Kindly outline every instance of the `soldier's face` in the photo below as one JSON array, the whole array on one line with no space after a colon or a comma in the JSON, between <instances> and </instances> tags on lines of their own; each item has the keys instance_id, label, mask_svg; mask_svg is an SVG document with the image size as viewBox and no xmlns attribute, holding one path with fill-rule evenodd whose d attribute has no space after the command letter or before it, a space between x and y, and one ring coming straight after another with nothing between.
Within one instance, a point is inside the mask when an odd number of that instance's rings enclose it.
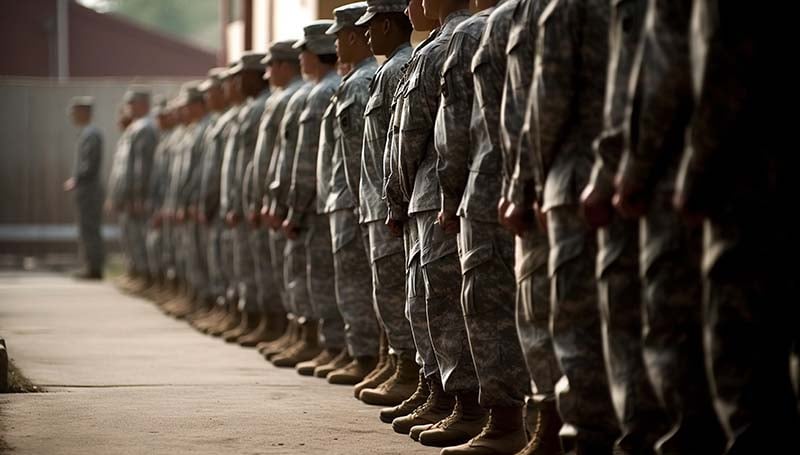
<instances>
[{"instance_id":1,"label":"soldier's face","mask_svg":"<svg viewBox=\"0 0 800 455\"><path fill-rule=\"evenodd\" d=\"M300 55L300 61L301 71L304 75L308 75L315 74L319 65L319 60L318 56L307 50L304 48Z\"/></svg>"},{"instance_id":2,"label":"soldier's face","mask_svg":"<svg viewBox=\"0 0 800 455\"><path fill-rule=\"evenodd\" d=\"M346 28L336 33L337 38L335 42L336 51L340 62L347 63L351 62L353 38L353 28Z\"/></svg>"},{"instance_id":3,"label":"soldier's face","mask_svg":"<svg viewBox=\"0 0 800 455\"><path fill-rule=\"evenodd\" d=\"M70 116L72 121L74 125L80 126L88 124L91 118L91 112L90 108L86 107L78 106L74 106L70 112Z\"/></svg>"}]
</instances>

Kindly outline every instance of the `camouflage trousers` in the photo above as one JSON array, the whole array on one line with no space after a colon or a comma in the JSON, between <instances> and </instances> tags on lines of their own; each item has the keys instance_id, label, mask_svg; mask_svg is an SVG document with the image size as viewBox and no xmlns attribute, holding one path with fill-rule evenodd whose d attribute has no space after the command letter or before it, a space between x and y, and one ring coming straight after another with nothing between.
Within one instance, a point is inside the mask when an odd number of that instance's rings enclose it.
<instances>
[{"instance_id":1,"label":"camouflage trousers","mask_svg":"<svg viewBox=\"0 0 800 455\"><path fill-rule=\"evenodd\" d=\"M204 228L197 223L193 222L188 222L183 225L184 242L183 247L186 258L186 277L195 298L200 302L207 302L210 296L208 288L208 274L205 254L206 232Z\"/></svg>"},{"instance_id":2,"label":"camouflage trousers","mask_svg":"<svg viewBox=\"0 0 800 455\"><path fill-rule=\"evenodd\" d=\"M262 314L279 314L284 313L279 288L274 281L276 273L274 269L270 249L270 243L269 234L265 228L259 227L254 228L250 227L249 230L252 258L254 266L255 283L257 292L256 299L261 309Z\"/></svg>"},{"instance_id":3,"label":"camouflage trousers","mask_svg":"<svg viewBox=\"0 0 800 455\"><path fill-rule=\"evenodd\" d=\"M166 278L168 266L166 262L166 254L163 252L168 249L168 240L164 234L163 226L158 228L153 227L149 227L146 236L147 253L148 263L148 269L151 276L157 279L162 280Z\"/></svg>"},{"instance_id":4,"label":"camouflage trousers","mask_svg":"<svg viewBox=\"0 0 800 455\"><path fill-rule=\"evenodd\" d=\"M250 227L243 223L239 223L233 228L234 242L234 273L236 285L238 292L238 306L239 310L251 314L260 313L261 308L257 299L257 292L255 270L252 251L253 247L250 241Z\"/></svg>"},{"instance_id":5,"label":"camouflage trousers","mask_svg":"<svg viewBox=\"0 0 800 455\"><path fill-rule=\"evenodd\" d=\"M536 403L555 400L555 385L561 375L561 371L556 359L550 331L550 291L551 285L547 270L547 263L549 248L547 237L538 230L531 230L522 237L515 237L515 274L517 282L516 303L516 316L517 330L535 395L531 398Z\"/></svg>"},{"instance_id":6,"label":"camouflage trousers","mask_svg":"<svg viewBox=\"0 0 800 455\"><path fill-rule=\"evenodd\" d=\"M366 253L367 233L358 223L357 218L352 209L342 209L329 214L329 218L334 260L336 299L339 311L344 322L346 345L351 356L355 358L364 356L377 357L379 349L380 330L375 312L375 303L373 299L372 278L369 260Z\"/></svg>"},{"instance_id":7,"label":"camouflage trousers","mask_svg":"<svg viewBox=\"0 0 800 455\"><path fill-rule=\"evenodd\" d=\"M182 283L185 282L185 266L182 245L182 235L181 226L173 221L170 221L166 226L165 234L168 239L169 252L170 256L170 268L168 272L168 277L173 280L176 280Z\"/></svg>"},{"instance_id":8,"label":"camouflage trousers","mask_svg":"<svg viewBox=\"0 0 800 455\"><path fill-rule=\"evenodd\" d=\"M288 314L296 314L296 310L292 307L291 300L287 293L286 277L284 273L285 266L284 263L284 252L286 248L286 237L279 231L268 229L269 251L271 260L273 276L273 283L275 284L279 297L279 301L284 311Z\"/></svg>"},{"instance_id":9,"label":"camouflage trousers","mask_svg":"<svg viewBox=\"0 0 800 455\"><path fill-rule=\"evenodd\" d=\"M792 240L787 229L774 228L781 225L780 221L766 222L766 217L736 216L732 220L714 219L706 221L704 228L704 267L705 345L707 369L710 373L714 405L728 439L728 454L742 454L774 452L800 453L798 410L787 365L793 342L797 344L798 307L786 303L787 296L797 296L797 281L792 268L784 266L797 258L791 251Z\"/></svg>"},{"instance_id":10,"label":"camouflage trousers","mask_svg":"<svg viewBox=\"0 0 800 455\"><path fill-rule=\"evenodd\" d=\"M469 344L480 389L479 402L484 408L501 407L522 407L525 403L525 396L530 393L529 378L515 323L515 308L514 241L512 235L495 223L487 223L461 218L459 240L461 253L462 287L461 296L463 316L466 325Z\"/></svg>"},{"instance_id":11,"label":"camouflage trousers","mask_svg":"<svg viewBox=\"0 0 800 455\"><path fill-rule=\"evenodd\" d=\"M443 386L448 393L478 390L479 386L472 357L461 305L461 266L458 253L457 236L445 233L436 222L437 211L427 211L414 214L420 242L420 260L425 286L425 298L429 331Z\"/></svg>"},{"instance_id":12,"label":"camouflage trousers","mask_svg":"<svg viewBox=\"0 0 800 455\"><path fill-rule=\"evenodd\" d=\"M404 225L404 244L406 264L406 317L410 324L413 338L417 353L417 362L422 368L424 376L428 378L438 375L439 371L429 329L426 302L426 295L425 284L422 271L420 253L420 239L415 218L411 217Z\"/></svg>"},{"instance_id":13,"label":"camouflage trousers","mask_svg":"<svg viewBox=\"0 0 800 455\"><path fill-rule=\"evenodd\" d=\"M657 442L657 449L662 453L721 453L723 449L723 435L712 406L704 362L702 335L702 306L700 256L702 238L700 230L687 227L678 214L669 208L669 197L665 194L657 194L648 213L640 221L640 269L643 291L643 349L645 365L656 394L664 407L671 429Z\"/></svg>"},{"instance_id":14,"label":"camouflage trousers","mask_svg":"<svg viewBox=\"0 0 800 455\"><path fill-rule=\"evenodd\" d=\"M655 443L666 431L666 417L658 401L644 365L642 346L642 320L641 283L639 279L639 227L637 221L628 221L616 216L610 225L598 231L597 280L606 367L612 400L622 434L616 444L625 454L642 454L655 453Z\"/></svg>"},{"instance_id":15,"label":"camouflage trousers","mask_svg":"<svg viewBox=\"0 0 800 455\"><path fill-rule=\"evenodd\" d=\"M560 413L564 422L562 437L565 448L574 446L587 453L611 453L618 431L604 364L600 318L595 277L596 242L594 234L580 217L576 206L562 205L547 211L548 234L550 245L548 269L551 277L551 325L553 344L563 375L556 385L556 392ZM564 431L571 426L574 431ZM568 438L563 436L572 433Z\"/></svg>"},{"instance_id":16,"label":"camouflage trousers","mask_svg":"<svg viewBox=\"0 0 800 455\"><path fill-rule=\"evenodd\" d=\"M80 187L76 191L76 200L78 221L79 245L82 259L87 269L94 272L102 272L105 258L105 249L101 231L102 225L102 190L95 188L87 190Z\"/></svg>"},{"instance_id":17,"label":"camouflage trousers","mask_svg":"<svg viewBox=\"0 0 800 455\"><path fill-rule=\"evenodd\" d=\"M306 286L314 318L319 320L320 341L325 348L334 349L340 349L345 347L345 325L337 305L334 261L328 214L309 213L304 220L306 224L301 235L304 240L304 244L306 272Z\"/></svg>"},{"instance_id":18,"label":"camouflage trousers","mask_svg":"<svg viewBox=\"0 0 800 455\"><path fill-rule=\"evenodd\" d=\"M140 276L147 276L149 272L146 247L146 221L143 217L125 212L121 212L119 216L123 248L126 258L128 272Z\"/></svg>"},{"instance_id":19,"label":"camouflage trousers","mask_svg":"<svg viewBox=\"0 0 800 455\"><path fill-rule=\"evenodd\" d=\"M235 250L234 231L235 230L226 225L222 232L220 246L221 253L223 278L225 282L225 301L228 303L234 303L238 305L238 287L234 267L235 262L234 255Z\"/></svg>"},{"instance_id":20,"label":"camouflage trousers","mask_svg":"<svg viewBox=\"0 0 800 455\"><path fill-rule=\"evenodd\" d=\"M405 275L397 272L404 270L405 258L403 254L404 245L402 239L392 237L384 223L380 221L367 223L370 251L370 260L372 271L373 296L376 306L376 312L380 323L387 335L390 353L400 356L416 357L416 349L410 323L405 314Z\"/></svg>"},{"instance_id":21,"label":"camouflage trousers","mask_svg":"<svg viewBox=\"0 0 800 455\"><path fill-rule=\"evenodd\" d=\"M221 245L222 235L225 228L222 221L217 218L207 226L206 258L208 269L208 280L209 294L217 304L221 304L225 302L225 295L226 283L223 276L222 250Z\"/></svg>"}]
</instances>

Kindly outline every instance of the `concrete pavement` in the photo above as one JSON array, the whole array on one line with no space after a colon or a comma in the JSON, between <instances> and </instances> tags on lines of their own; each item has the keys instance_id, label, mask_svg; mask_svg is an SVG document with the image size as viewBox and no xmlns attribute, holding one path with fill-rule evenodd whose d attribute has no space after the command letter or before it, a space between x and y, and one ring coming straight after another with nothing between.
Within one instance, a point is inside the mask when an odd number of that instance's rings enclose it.
<instances>
[{"instance_id":1,"label":"concrete pavement","mask_svg":"<svg viewBox=\"0 0 800 455\"><path fill-rule=\"evenodd\" d=\"M198 333L184 323L166 317L150 302L121 294L109 284L80 283L59 275L0 272L0 333L6 339L12 360L33 383L45 388L47 393L0 395L0 453L29 454L184 454L393 454L408 453L437 454L439 450L418 445L406 436L397 434L377 419L378 408L367 406L354 399L350 387L329 385L320 379L301 377L293 370L276 369L266 362L252 349L244 349Z\"/></svg>"}]
</instances>

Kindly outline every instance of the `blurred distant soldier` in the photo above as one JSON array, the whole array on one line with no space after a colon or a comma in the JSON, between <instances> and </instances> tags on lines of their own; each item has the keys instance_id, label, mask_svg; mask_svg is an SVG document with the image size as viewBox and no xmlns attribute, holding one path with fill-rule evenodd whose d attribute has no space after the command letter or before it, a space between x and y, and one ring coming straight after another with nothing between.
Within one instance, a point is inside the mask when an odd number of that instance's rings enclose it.
<instances>
[{"instance_id":1,"label":"blurred distant soldier","mask_svg":"<svg viewBox=\"0 0 800 455\"><path fill-rule=\"evenodd\" d=\"M93 101L92 97L77 97L72 100L70 113L72 122L81 129L78 139L76 158L73 174L64 184L64 190L68 192L74 191L76 198L80 244L85 269L75 277L86 279L102 279L104 256L104 247L101 233L103 188L99 179L103 150L103 137L99 129L91 124Z\"/></svg>"}]
</instances>

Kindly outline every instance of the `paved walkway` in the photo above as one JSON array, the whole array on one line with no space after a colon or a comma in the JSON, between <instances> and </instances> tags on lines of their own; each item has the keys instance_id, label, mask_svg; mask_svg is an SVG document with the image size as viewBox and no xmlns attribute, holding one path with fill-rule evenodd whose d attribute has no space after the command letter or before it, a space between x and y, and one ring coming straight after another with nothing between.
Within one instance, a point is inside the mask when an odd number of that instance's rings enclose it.
<instances>
[{"instance_id":1,"label":"paved walkway","mask_svg":"<svg viewBox=\"0 0 800 455\"><path fill-rule=\"evenodd\" d=\"M6 339L12 360L33 383L45 388L48 393L0 395L0 453L27 454L284 454L391 454L408 453L437 454L439 449L424 448L377 420L377 408L364 405L353 398L350 387L332 386L319 379L302 377L293 370L275 369L251 349L244 349L198 333L186 324L166 317L151 303L121 294L109 284L79 283L63 276L26 273L0 273L0 334Z\"/></svg>"}]
</instances>

